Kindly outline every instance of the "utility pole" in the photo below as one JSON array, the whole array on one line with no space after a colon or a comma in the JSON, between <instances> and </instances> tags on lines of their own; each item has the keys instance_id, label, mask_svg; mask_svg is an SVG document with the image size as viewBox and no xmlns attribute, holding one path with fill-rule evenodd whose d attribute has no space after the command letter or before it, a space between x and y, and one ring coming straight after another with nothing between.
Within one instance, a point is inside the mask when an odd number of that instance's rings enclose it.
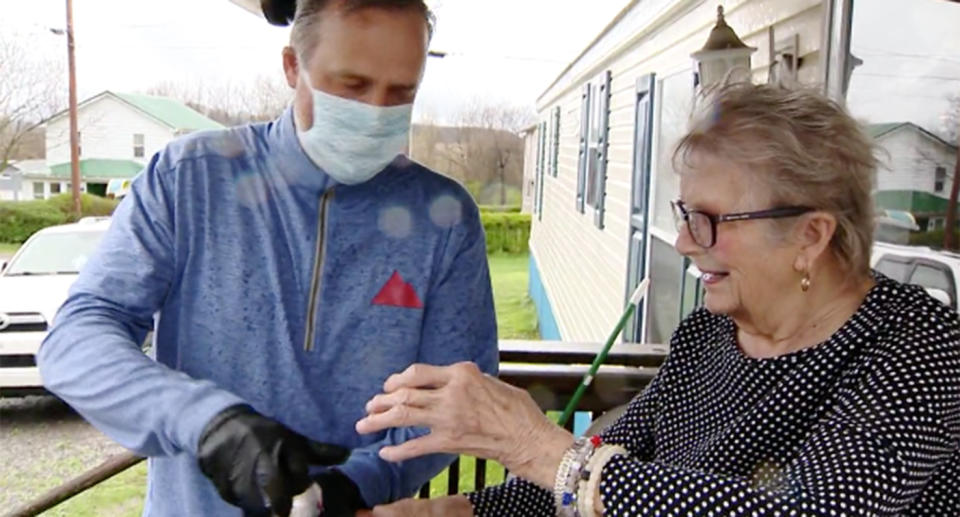
<instances>
[{"instance_id":1,"label":"utility pole","mask_svg":"<svg viewBox=\"0 0 960 517\"><path fill-rule=\"evenodd\" d=\"M67 20L66 31L68 51L69 87L69 111L70 133L71 177L71 188L75 215L78 219L81 215L81 208L80 187L81 179L79 167L79 144L77 106L76 76L75 67L75 46L72 9L72 0L66 0L66 16Z\"/></svg>"}]
</instances>

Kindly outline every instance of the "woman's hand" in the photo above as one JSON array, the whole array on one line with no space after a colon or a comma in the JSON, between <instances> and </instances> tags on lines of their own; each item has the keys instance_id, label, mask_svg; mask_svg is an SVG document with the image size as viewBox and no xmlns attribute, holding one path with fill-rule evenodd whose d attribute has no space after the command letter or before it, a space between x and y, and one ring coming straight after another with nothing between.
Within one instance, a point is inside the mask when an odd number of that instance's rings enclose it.
<instances>
[{"instance_id":1,"label":"woman's hand","mask_svg":"<svg viewBox=\"0 0 960 517\"><path fill-rule=\"evenodd\" d=\"M405 499L389 505L375 507L373 510L359 512L356 517L473 517L473 507L467 498L463 496L449 496L435 499Z\"/></svg>"},{"instance_id":2,"label":"woman's hand","mask_svg":"<svg viewBox=\"0 0 960 517\"><path fill-rule=\"evenodd\" d=\"M396 462L432 453L466 454L498 461L515 474L546 488L553 488L555 475L565 451L573 442L572 435L549 421L527 392L484 374L472 363L459 363L453 366L439 367L421 364L413 365L402 373L391 376L384 385L384 393L373 398L366 406L368 416L358 422L356 428L359 433L366 434L394 427L424 426L430 428L430 434L396 446L384 447L379 453L383 459Z\"/></svg>"}]
</instances>

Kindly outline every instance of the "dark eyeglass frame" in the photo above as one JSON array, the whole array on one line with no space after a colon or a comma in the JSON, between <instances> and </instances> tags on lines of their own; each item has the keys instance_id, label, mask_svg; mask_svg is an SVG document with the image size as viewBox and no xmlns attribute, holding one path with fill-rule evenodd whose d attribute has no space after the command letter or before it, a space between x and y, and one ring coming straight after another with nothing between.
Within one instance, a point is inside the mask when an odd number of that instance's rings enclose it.
<instances>
[{"instance_id":1,"label":"dark eyeglass frame","mask_svg":"<svg viewBox=\"0 0 960 517\"><path fill-rule=\"evenodd\" d=\"M773 219L794 217L815 211L815 208L797 206L776 208L749 212L722 214L714 214L700 210L688 210L682 200L670 201L678 231L681 219L686 226L688 233L693 241L702 248L710 248L716 244L717 236L717 225L725 222L764 219ZM710 241L704 244L699 241L689 223L691 214L698 214L707 218L710 223Z\"/></svg>"}]
</instances>

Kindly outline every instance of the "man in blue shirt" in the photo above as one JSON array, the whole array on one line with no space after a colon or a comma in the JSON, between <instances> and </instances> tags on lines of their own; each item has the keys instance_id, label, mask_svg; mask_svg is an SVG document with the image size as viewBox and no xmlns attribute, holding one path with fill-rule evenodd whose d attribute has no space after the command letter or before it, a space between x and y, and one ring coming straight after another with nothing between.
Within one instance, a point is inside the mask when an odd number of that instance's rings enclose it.
<instances>
[{"instance_id":1,"label":"man in blue shirt","mask_svg":"<svg viewBox=\"0 0 960 517\"><path fill-rule=\"evenodd\" d=\"M452 457L440 455L393 465L378 458L379 448L419 436L424 430L401 429L360 437L353 427L389 375L419 361L441 365L473 360L486 372L496 372L496 331L483 232L477 207L460 185L404 158L413 100L422 76L432 20L422 0L300 0L294 20L290 47L283 51L283 66L296 98L285 114L272 123L194 134L175 141L152 159L117 210L100 250L81 273L38 356L46 386L120 444L150 457L146 516L236 516L268 512L286 516L292 497L315 481L322 487L327 515L351 515L356 510L408 496L448 464ZM156 361L141 354L138 344L154 328Z\"/></svg>"}]
</instances>

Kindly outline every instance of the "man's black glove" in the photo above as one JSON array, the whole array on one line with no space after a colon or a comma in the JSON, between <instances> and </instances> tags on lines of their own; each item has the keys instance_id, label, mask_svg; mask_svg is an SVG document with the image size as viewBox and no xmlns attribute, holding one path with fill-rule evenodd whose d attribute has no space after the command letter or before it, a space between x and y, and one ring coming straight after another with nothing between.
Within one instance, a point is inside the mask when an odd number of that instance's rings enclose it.
<instances>
[{"instance_id":1,"label":"man's black glove","mask_svg":"<svg viewBox=\"0 0 960 517\"><path fill-rule=\"evenodd\" d=\"M370 508L363 499L356 484L348 477L338 470L330 469L314 477L314 481L321 487L324 512L322 517L354 517L358 510Z\"/></svg>"},{"instance_id":2,"label":"man's black glove","mask_svg":"<svg viewBox=\"0 0 960 517\"><path fill-rule=\"evenodd\" d=\"M314 442L276 422L263 416L246 406L235 406L226 409L208 423L201 436L198 455L201 471L212 480L222 498L229 503L240 507L249 513L277 515L283 517L289 516L293 498L306 490L313 483L307 471L311 465L329 466L339 464L347 459L349 450L339 446Z\"/></svg>"}]
</instances>

